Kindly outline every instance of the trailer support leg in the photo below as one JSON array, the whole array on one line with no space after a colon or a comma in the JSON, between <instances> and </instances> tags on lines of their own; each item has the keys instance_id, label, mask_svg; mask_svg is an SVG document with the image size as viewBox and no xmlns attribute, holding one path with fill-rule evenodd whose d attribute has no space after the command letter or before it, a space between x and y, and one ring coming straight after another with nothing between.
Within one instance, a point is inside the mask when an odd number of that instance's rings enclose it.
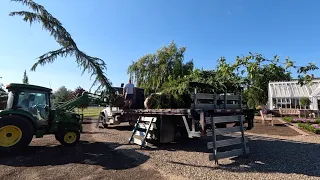
<instances>
[{"instance_id":1,"label":"trailer support leg","mask_svg":"<svg viewBox=\"0 0 320 180\"><path fill-rule=\"evenodd\" d=\"M192 120L192 128L191 132L187 121L187 120L185 116L182 116L185 127L187 131L189 139L190 138L197 137L201 137L201 133L200 132L196 132L194 126L195 128L195 120Z\"/></svg>"}]
</instances>

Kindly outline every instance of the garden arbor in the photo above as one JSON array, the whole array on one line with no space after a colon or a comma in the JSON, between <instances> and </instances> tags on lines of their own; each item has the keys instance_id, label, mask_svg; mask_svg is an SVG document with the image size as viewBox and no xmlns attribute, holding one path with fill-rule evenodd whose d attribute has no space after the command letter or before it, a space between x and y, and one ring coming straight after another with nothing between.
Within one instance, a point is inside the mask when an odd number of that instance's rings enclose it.
<instances>
[{"instance_id":1,"label":"garden arbor","mask_svg":"<svg viewBox=\"0 0 320 180\"><path fill-rule=\"evenodd\" d=\"M302 99L309 98L310 102L311 102L309 106L307 106L306 109L314 110L318 111L320 108L320 79L314 79L311 84L307 84L302 86L296 81L274 82L269 82L268 91L268 105L269 109L287 108L294 109L304 109L305 107L301 106L300 101Z\"/></svg>"}]
</instances>

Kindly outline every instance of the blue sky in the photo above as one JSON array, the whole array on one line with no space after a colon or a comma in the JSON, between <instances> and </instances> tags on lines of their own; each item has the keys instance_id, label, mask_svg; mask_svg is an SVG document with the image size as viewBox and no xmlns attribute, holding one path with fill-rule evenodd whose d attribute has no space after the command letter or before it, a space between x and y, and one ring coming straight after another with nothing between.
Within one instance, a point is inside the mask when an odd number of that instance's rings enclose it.
<instances>
[{"instance_id":1,"label":"blue sky","mask_svg":"<svg viewBox=\"0 0 320 180\"><path fill-rule=\"evenodd\" d=\"M229 62L234 60L237 55L245 55L249 52L261 53L270 58L274 55L280 55L282 59L289 56L300 65L310 62L320 62L320 10L320 1L316 0L283 0L279 1L263 0L231 0L227 1L209 0L194 1L188 0L126 0L93 0L89 1L81 0L35 0L45 6L47 10L62 22L65 28L69 31L80 48L91 56L96 56L104 60L107 64L107 77L117 86L128 80L127 69L131 62L146 54L151 53L174 40L178 46L188 47L184 58L188 60L193 59L196 67L206 69L215 68L218 57L225 56ZM0 75L4 84L22 81L23 72L26 68L30 83L50 87L56 89L64 84L69 90L80 86L87 89L93 84L88 73L81 76L81 71L75 62L75 58L59 58L52 64L37 68L36 72L29 71L37 57L50 50L59 49L58 45L50 35L38 24L30 25L23 21L21 17L10 17L8 12L27 9L18 3L2 0L0 4L0 21L3 26L0 29Z\"/></svg>"}]
</instances>

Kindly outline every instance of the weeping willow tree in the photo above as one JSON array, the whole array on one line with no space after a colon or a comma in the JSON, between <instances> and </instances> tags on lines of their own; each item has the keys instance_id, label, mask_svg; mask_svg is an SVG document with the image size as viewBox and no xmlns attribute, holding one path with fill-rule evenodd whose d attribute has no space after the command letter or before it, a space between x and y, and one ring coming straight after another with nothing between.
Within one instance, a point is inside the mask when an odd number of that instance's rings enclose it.
<instances>
[{"instance_id":1,"label":"weeping willow tree","mask_svg":"<svg viewBox=\"0 0 320 180\"><path fill-rule=\"evenodd\" d=\"M156 103L153 102L151 103L153 107L161 108L170 107L181 106L183 105L176 102L182 102L180 96L184 94L184 89L183 84L178 85L177 83L181 82L185 82L184 79L189 76L193 73L193 60L190 60L184 63L184 54L187 48L183 47L178 47L173 40L168 46L165 46L153 53L148 54L142 57L137 61L132 63L128 68L128 74L131 74L137 87L144 88L145 92L147 96L153 93L161 93L159 94L153 94L152 97ZM181 93L177 93L178 90ZM165 103L170 102L172 103Z\"/></svg>"},{"instance_id":2,"label":"weeping willow tree","mask_svg":"<svg viewBox=\"0 0 320 180\"><path fill-rule=\"evenodd\" d=\"M45 8L45 7L30 0L11 0L22 4L28 7L32 11L22 11L12 12L8 15L13 16L22 16L24 21L29 22L31 26L31 24L36 22L41 23L43 28L50 32L50 35L54 37L55 41L61 46L59 49L45 53L37 58L37 62L32 66L31 70L35 71L40 64L42 66L49 63L53 63L58 57L62 57L75 56L77 65L82 68L82 75L86 71L92 75L90 76L95 78L90 90L93 86L98 85L98 90L104 88L111 89L111 84L109 80L105 75L106 67L105 63L102 59L95 57L90 56L80 50L76 43L72 38L69 32L63 27L61 22L50 14Z\"/></svg>"},{"instance_id":3,"label":"weeping willow tree","mask_svg":"<svg viewBox=\"0 0 320 180\"><path fill-rule=\"evenodd\" d=\"M167 46L163 47L153 54L148 54L142 57L137 61L131 64L128 69L128 74L132 75L135 82L138 87L144 88L147 94L157 92L161 92L164 88L163 84L173 79L177 80L189 75L193 72L193 61L191 60L184 63L184 55L186 48L184 47L178 48L174 42L172 42Z\"/></svg>"},{"instance_id":4,"label":"weeping willow tree","mask_svg":"<svg viewBox=\"0 0 320 180\"><path fill-rule=\"evenodd\" d=\"M186 47L177 47L176 43L173 41L167 46L165 46L158 50L153 54L148 54L142 57L137 61L131 64L128 69L128 74L132 75L137 86L145 89L145 93L147 96L151 94L150 98L154 99L148 104L152 108L185 108L189 107L191 102L190 93L192 89L189 84L191 82L197 82L210 84L217 88L222 86L219 82L215 80L216 74L214 70L206 70L194 69L193 61L191 60L184 62L184 54L186 51Z\"/></svg>"}]
</instances>

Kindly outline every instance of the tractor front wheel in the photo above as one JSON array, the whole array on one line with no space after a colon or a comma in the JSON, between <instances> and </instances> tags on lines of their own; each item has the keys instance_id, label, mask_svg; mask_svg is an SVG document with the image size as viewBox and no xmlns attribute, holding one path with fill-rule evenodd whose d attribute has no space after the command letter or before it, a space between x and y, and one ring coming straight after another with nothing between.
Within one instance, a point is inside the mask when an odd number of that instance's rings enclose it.
<instances>
[{"instance_id":1,"label":"tractor front wheel","mask_svg":"<svg viewBox=\"0 0 320 180\"><path fill-rule=\"evenodd\" d=\"M27 146L29 145L32 140L34 132L33 127L30 121L27 119L23 117L15 115L8 115L10 116L5 116L0 118L0 151L11 152L15 152L23 149Z\"/></svg>"},{"instance_id":2,"label":"tractor front wheel","mask_svg":"<svg viewBox=\"0 0 320 180\"><path fill-rule=\"evenodd\" d=\"M57 140L62 144L60 145L67 146L73 146L79 143L80 139L80 133L79 129L73 128L71 129L64 129L58 132L55 136Z\"/></svg>"}]
</instances>

